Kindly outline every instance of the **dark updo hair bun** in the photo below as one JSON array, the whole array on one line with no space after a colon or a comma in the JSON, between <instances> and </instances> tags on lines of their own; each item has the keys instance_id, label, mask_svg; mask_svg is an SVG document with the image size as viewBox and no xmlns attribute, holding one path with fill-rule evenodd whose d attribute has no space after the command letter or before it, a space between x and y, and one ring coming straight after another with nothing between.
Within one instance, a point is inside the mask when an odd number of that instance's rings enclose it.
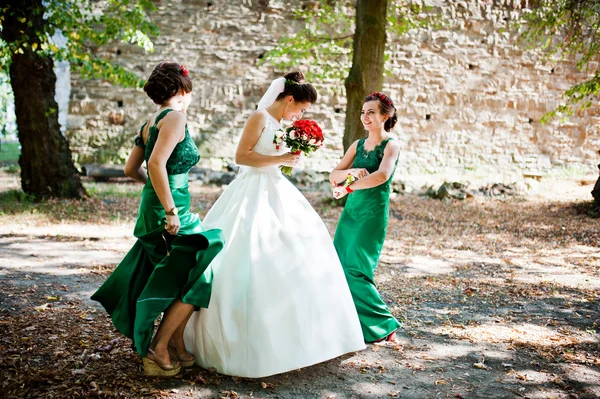
<instances>
[{"instance_id":1,"label":"dark updo hair bun","mask_svg":"<svg viewBox=\"0 0 600 399\"><path fill-rule=\"evenodd\" d=\"M392 116L385 121L384 126L384 130L388 132L396 125L398 119L397 114L395 108Z\"/></svg>"},{"instance_id":2,"label":"dark updo hair bun","mask_svg":"<svg viewBox=\"0 0 600 399\"><path fill-rule=\"evenodd\" d=\"M186 94L192 91L192 82L188 75L188 71L185 66L174 62L162 62L155 67L143 88L147 95L152 99L154 103L161 105L165 103L171 98L181 92L182 89Z\"/></svg>"},{"instance_id":3,"label":"dark updo hair bun","mask_svg":"<svg viewBox=\"0 0 600 399\"><path fill-rule=\"evenodd\" d=\"M293 71L283 76L288 80L297 83L302 83L305 81L305 77L303 73L299 71Z\"/></svg>"},{"instance_id":4,"label":"dark updo hair bun","mask_svg":"<svg viewBox=\"0 0 600 399\"><path fill-rule=\"evenodd\" d=\"M370 94L365 98L364 103L372 101L376 101L379 103L381 115L382 114L390 117L384 122L384 130L388 132L394 127L397 122L397 112L392 100L388 96L383 93L379 92L375 92Z\"/></svg>"},{"instance_id":5,"label":"dark updo hair bun","mask_svg":"<svg viewBox=\"0 0 600 399\"><path fill-rule=\"evenodd\" d=\"M285 84L284 91L277 96L276 101L284 98L292 94L295 102L306 102L315 103L317 100L317 90L310 84L305 82L305 78L302 72L298 71L294 71L283 76L286 80Z\"/></svg>"}]
</instances>

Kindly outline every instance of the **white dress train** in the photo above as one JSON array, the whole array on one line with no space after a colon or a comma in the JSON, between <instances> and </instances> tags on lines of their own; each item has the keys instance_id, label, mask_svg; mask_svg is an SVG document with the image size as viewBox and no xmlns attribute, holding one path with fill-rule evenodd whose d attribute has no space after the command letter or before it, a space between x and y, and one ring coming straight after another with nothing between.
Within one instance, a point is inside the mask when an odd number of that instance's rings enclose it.
<instances>
[{"instance_id":1,"label":"white dress train","mask_svg":"<svg viewBox=\"0 0 600 399\"><path fill-rule=\"evenodd\" d=\"M193 314L186 327L184 337L187 349L194 354L197 364L205 368L214 368L220 373L241 377L258 378L297 369L328 360L365 347L357 313L339 260L326 226L302 194L282 175L277 166L245 169L224 191L203 220L206 229L221 228L225 238L225 247L211 264L214 274L212 293L209 307ZM254 149L258 153L266 155L278 155L287 151L284 147L277 151L272 141L274 133L281 127L271 115Z\"/></svg>"}]
</instances>

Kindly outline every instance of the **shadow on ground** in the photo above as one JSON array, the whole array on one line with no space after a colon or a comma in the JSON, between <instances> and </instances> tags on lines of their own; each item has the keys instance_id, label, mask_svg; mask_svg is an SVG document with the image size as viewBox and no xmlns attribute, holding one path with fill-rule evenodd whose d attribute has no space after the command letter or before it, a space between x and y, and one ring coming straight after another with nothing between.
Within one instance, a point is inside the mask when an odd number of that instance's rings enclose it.
<instances>
[{"instance_id":1,"label":"shadow on ground","mask_svg":"<svg viewBox=\"0 0 600 399\"><path fill-rule=\"evenodd\" d=\"M394 200L387 241L377 274L377 283L392 312L405 323L395 344L371 345L364 351L290 373L254 380L225 376L195 367L168 381L141 377L139 357L131 350L129 340L116 333L104 311L87 299L116 265L133 241L121 238L130 234L130 226L109 234L95 232L79 218L70 227L75 233L39 231L36 227L19 226L18 232L0 228L0 347L0 395L5 398L144 397L177 398L459 398L600 398L600 360L598 330L600 323L600 255L598 251L598 222L570 203L522 201L444 202L408 196ZM319 196L309 197L333 232L340 208L320 205Z\"/></svg>"}]
</instances>

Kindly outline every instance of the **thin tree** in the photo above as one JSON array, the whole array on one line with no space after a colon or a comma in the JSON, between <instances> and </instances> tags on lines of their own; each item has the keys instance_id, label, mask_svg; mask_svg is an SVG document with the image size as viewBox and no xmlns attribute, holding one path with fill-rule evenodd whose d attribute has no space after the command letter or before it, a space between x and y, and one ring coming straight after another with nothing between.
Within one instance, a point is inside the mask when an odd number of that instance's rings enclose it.
<instances>
[{"instance_id":1,"label":"thin tree","mask_svg":"<svg viewBox=\"0 0 600 399\"><path fill-rule=\"evenodd\" d=\"M381 90L384 80L387 38L389 34L400 36L417 27L437 24L437 17L425 11L429 11L419 0L348 0L336 2L321 0L313 3L313 7L296 10L296 17L304 22L304 27L298 32L282 37L273 49L266 53L264 60L282 71L294 68L305 66L307 78L324 83L344 83L347 101L345 125L343 142L345 151L357 139L364 136L364 130L360 124L359 117L363 99L369 92Z\"/></svg>"},{"instance_id":2,"label":"thin tree","mask_svg":"<svg viewBox=\"0 0 600 399\"><path fill-rule=\"evenodd\" d=\"M345 81L347 104L343 142L344 150L350 147L353 142L365 136L365 130L359 122L361 110L364 99L370 92L381 91L383 86L385 55L388 0L356 0L356 28L353 43L353 56L352 65L348 76Z\"/></svg>"},{"instance_id":3,"label":"thin tree","mask_svg":"<svg viewBox=\"0 0 600 399\"><path fill-rule=\"evenodd\" d=\"M68 142L61 133L58 118L58 106L54 98L56 78L53 68L55 60L67 60L84 77L100 77L125 86L139 86L141 82L137 76L94 55L96 48L116 40L132 42L148 50L153 49L148 34L157 32L156 28L148 21L146 12L152 5L149 0L129 1L110 0L99 3L89 0L0 0L0 72L8 73L14 95L17 128L21 151L19 162L21 169L21 183L23 191L38 199L51 197L80 198L86 194L72 160ZM67 45L61 48L52 40L59 33L67 38Z\"/></svg>"}]
</instances>

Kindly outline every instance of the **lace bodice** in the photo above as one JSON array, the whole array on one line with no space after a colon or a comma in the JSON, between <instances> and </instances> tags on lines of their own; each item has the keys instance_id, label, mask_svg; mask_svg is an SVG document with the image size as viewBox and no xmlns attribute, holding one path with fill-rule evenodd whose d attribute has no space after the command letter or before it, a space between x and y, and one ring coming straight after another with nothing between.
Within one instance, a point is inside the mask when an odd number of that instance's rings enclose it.
<instances>
[{"instance_id":1,"label":"lace bodice","mask_svg":"<svg viewBox=\"0 0 600 399\"><path fill-rule=\"evenodd\" d=\"M394 172L385 183L368 189L358 190L349 195L344 210L345 213L351 213L354 218L382 218L376 222L384 226L388 224L387 221L389 208L391 183ZM356 151L356 155L353 164L352 168L366 168L371 174L378 170L384 156L385 148L391 139L384 140L371 151L366 151L364 147L365 138L359 140Z\"/></svg>"},{"instance_id":2,"label":"lace bodice","mask_svg":"<svg viewBox=\"0 0 600 399\"><path fill-rule=\"evenodd\" d=\"M373 173L378 170L384 155L384 151L387 145L391 138L384 140L376 146L370 151L366 151L364 147L364 142L366 141L366 137L359 140L357 145L356 154L353 164L352 168L363 168L368 169L369 173Z\"/></svg>"},{"instance_id":3,"label":"lace bodice","mask_svg":"<svg viewBox=\"0 0 600 399\"><path fill-rule=\"evenodd\" d=\"M373 173L378 170L384 155L384 151L391 138L384 140L370 151L365 151L364 144L367 138L363 138L358 141L355 158L352 167L355 168L363 168L367 169L369 173ZM368 190L360 190L363 191L367 191L371 190L374 191L381 190L389 192L392 178L391 176L386 183ZM396 160L397 165L398 160Z\"/></svg>"},{"instance_id":4,"label":"lace bodice","mask_svg":"<svg viewBox=\"0 0 600 399\"><path fill-rule=\"evenodd\" d=\"M279 145L279 150L273 140L275 134L279 129L283 129L280 123L273 117L267 113L267 122L257 142L253 148L253 151L261 155L274 156L281 155L289 151L288 147L283 143ZM251 171L255 172L281 175L278 165L271 165L273 166L257 167L251 167L243 166L241 169L241 173Z\"/></svg>"},{"instance_id":5,"label":"lace bodice","mask_svg":"<svg viewBox=\"0 0 600 399\"><path fill-rule=\"evenodd\" d=\"M273 141L274 136L278 129L283 129L280 123L277 122L274 117L267 113L267 122L258 140L253 149L253 151L259 154L272 156L287 153L288 149L283 142L279 147L278 151Z\"/></svg>"},{"instance_id":6,"label":"lace bodice","mask_svg":"<svg viewBox=\"0 0 600 399\"><path fill-rule=\"evenodd\" d=\"M200 160L200 156L196 144L190 136L186 124L185 129L185 138L175 146L166 164L167 174L172 175L187 173ZM141 127L139 135L135 138L135 145L144 148L145 153L144 157L147 163L158 138L159 130L157 125L161 119L163 119L168 112L173 111L172 109L166 109L158 115L153 125L149 129L147 142L144 144L141 134L145 124Z\"/></svg>"}]
</instances>

